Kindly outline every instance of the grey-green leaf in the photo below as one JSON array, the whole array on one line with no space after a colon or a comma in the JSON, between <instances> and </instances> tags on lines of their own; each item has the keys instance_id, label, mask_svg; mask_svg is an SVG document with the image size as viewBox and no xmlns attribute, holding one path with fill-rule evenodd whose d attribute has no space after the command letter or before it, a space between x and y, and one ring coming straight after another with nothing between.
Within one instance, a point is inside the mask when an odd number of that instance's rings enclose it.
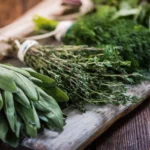
<instances>
[{"instance_id":1,"label":"grey-green leaf","mask_svg":"<svg viewBox=\"0 0 150 150\"><path fill-rule=\"evenodd\" d=\"M44 90L47 94L51 96L58 102L66 102L70 99L69 98L66 93L61 90L60 88L56 87L52 88L46 88L48 89L44 88Z\"/></svg>"},{"instance_id":2,"label":"grey-green leaf","mask_svg":"<svg viewBox=\"0 0 150 150\"><path fill-rule=\"evenodd\" d=\"M3 100L1 92L0 93L0 111L2 109L3 105Z\"/></svg>"},{"instance_id":3,"label":"grey-green leaf","mask_svg":"<svg viewBox=\"0 0 150 150\"><path fill-rule=\"evenodd\" d=\"M25 126L27 134L31 137L35 138L37 135L37 130L36 126L31 124L25 123Z\"/></svg>"},{"instance_id":4,"label":"grey-green leaf","mask_svg":"<svg viewBox=\"0 0 150 150\"><path fill-rule=\"evenodd\" d=\"M7 120L5 118L3 113L1 111L0 114L0 138L4 143L6 141L6 137L9 129L9 126Z\"/></svg>"},{"instance_id":5,"label":"grey-green leaf","mask_svg":"<svg viewBox=\"0 0 150 150\"><path fill-rule=\"evenodd\" d=\"M22 124L19 118L19 116L16 116L15 119L16 119L15 124L15 131L16 137L18 137L19 138Z\"/></svg>"},{"instance_id":6,"label":"grey-green leaf","mask_svg":"<svg viewBox=\"0 0 150 150\"><path fill-rule=\"evenodd\" d=\"M40 97L44 98L42 99L45 100L48 104L48 108L49 106L50 113L54 114L53 115L52 118L49 114L48 116L49 112L46 116L54 122L56 123L54 124L58 127L56 128L62 129L64 124L64 122L61 110L59 106L55 100L50 96L45 93L44 91L39 88L38 91L39 89Z\"/></svg>"},{"instance_id":7,"label":"grey-green leaf","mask_svg":"<svg viewBox=\"0 0 150 150\"><path fill-rule=\"evenodd\" d=\"M16 84L20 89L21 87L21 89L25 94L26 92L26 96L31 100L37 101L38 100L38 96L37 92L35 88L35 86L29 79L22 75L18 73L14 73L15 75L14 76L14 80Z\"/></svg>"},{"instance_id":8,"label":"grey-green leaf","mask_svg":"<svg viewBox=\"0 0 150 150\"><path fill-rule=\"evenodd\" d=\"M8 121L11 129L14 133L15 131L15 108L14 104L13 95L11 92L5 91L3 92L4 106L4 111L6 115Z\"/></svg>"},{"instance_id":9,"label":"grey-green leaf","mask_svg":"<svg viewBox=\"0 0 150 150\"><path fill-rule=\"evenodd\" d=\"M15 92L13 93L17 92L17 87L14 81L13 80L13 72L7 69L0 67L0 88L4 90L6 90L10 92Z\"/></svg>"},{"instance_id":10,"label":"grey-green leaf","mask_svg":"<svg viewBox=\"0 0 150 150\"><path fill-rule=\"evenodd\" d=\"M44 98L40 96L40 93L37 86L37 91L39 95L39 101L36 101L34 104L35 108L40 111L43 112L48 112L46 113L50 112L49 105L47 101L46 102ZM52 98L51 96L50 98Z\"/></svg>"},{"instance_id":11,"label":"grey-green leaf","mask_svg":"<svg viewBox=\"0 0 150 150\"><path fill-rule=\"evenodd\" d=\"M27 77L28 79L30 76L30 74L26 71L22 69L12 66L3 64L0 64L0 67L3 67L9 70L11 70L15 72L19 72L18 73L23 75Z\"/></svg>"},{"instance_id":12,"label":"grey-green leaf","mask_svg":"<svg viewBox=\"0 0 150 150\"><path fill-rule=\"evenodd\" d=\"M38 116L34 107L32 103L31 106L31 108L27 108L22 105L19 103L16 104L16 109L18 113L19 113L22 118L24 122L24 123L33 125L37 127L38 128L40 128L40 122Z\"/></svg>"},{"instance_id":13,"label":"grey-green leaf","mask_svg":"<svg viewBox=\"0 0 150 150\"><path fill-rule=\"evenodd\" d=\"M39 130L40 126L40 121L38 115L34 106L33 102L31 102L32 109L34 118L36 125L36 126Z\"/></svg>"},{"instance_id":14,"label":"grey-green leaf","mask_svg":"<svg viewBox=\"0 0 150 150\"><path fill-rule=\"evenodd\" d=\"M40 84L42 87L55 87L56 85L55 79L54 81L53 79L49 77L36 72L31 71L27 71L31 74L30 75L42 81L44 83Z\"/></svg>"},{"instance_id":15,"label":"grey-green leaf","mask_svg":"<svg viewBox=\"0 0 150 150\"><path fill-rule=\"evenodd\" d=\"M23 105L28 108L30 108L30 103L27 97L21 89L20 90L19 88L17 93L15 93L15 100L16 100Z\"/></svg>"}]
</instances>

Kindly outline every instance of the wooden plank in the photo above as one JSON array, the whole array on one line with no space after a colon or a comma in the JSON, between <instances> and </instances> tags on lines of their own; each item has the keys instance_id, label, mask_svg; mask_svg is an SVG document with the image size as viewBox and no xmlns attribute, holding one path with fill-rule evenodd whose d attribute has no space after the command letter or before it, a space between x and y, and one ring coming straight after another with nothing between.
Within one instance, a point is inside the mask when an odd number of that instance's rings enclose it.
<instances>
[{"instance_id":1,"label":"wooden plank","mask_svg":"<svg viewBox=\"0 0 150 150\"><path fill-rule=\"evenodd\" d=\"M125 115L130 112L134 109L144 101L146 97L148 97L150 93L150 82L143 82L143 83L137 86L132 87L128 90L128 94L138 96L140 100L139 103L135 104L129 104L124 106L120 106L118 107L113 105L97 106L91 105L87 105L85 106L87 110L86 113L82 113L77 110L67 109L63 111L68 115L68 116L66 120L66 124L63 132L59 133L53 131L45 130L45 132L39 135L37 138L33 139L24 139L22 143L24 146L29 147L33 149L40 150L58 150L62 149L69 150L82 149L86 147L86 146L100 135L106 130L116 121L120 118L121 118Z\"/></svg>"},{"instance_id":2,"label":"wooden plank","mask_svg":"<svg viewBox=\"0 0 150 150\"><path fill-rule=\"evenodd\" d=\"M149 98L144 102L135 110L131 113L127 115L118 121L102 135L97 139L89 146L90 148L85 150L149 150L150 146L150 98Z\"/></svg>"},{"instance_id":3,"label":"wooden plank","mask_svg":"<svg viewBox=\"0 0 150 150\"><path fill-rule=\"evenodd\" d=\"M9 24L16 19L22 15L29 9L36 5L37 4L43 0L31 0L33 1L29 0L1 0L0 3L0 27L2 27ZM13 9L12 7L13 5Z\"/></svg>"}]
</instances>

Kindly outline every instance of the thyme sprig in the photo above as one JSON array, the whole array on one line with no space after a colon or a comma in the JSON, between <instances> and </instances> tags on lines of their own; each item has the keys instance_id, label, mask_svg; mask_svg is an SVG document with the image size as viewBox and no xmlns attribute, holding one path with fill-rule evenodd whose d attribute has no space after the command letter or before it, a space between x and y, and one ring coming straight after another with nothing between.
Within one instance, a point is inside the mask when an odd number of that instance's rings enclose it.
<instances>
[{"instance_id":1,"label":"thyme sprig","mask_svg":"<svg viewBox=\"0 0 150 150\"><path fill-rule=\"evenodd\" d=\"M128 74L126 70L130 69L131 61L124 61L120 56L118 51L116 47L110 46L102 46L101 48L97 48L84 46L56 46L58 47L50 46L42 46L38 45L38 46L31 48L27 53L25 57L25 62L36 70L44 74L48 75L56 80L58 86L67 92L70 99L70 104L79 108L83 108L83 103L102 104L107 104L109 103L118 105L120 104L124 104L128 102L134 102L136 97L128 96L125 94L127 90L125 83L131 84L135 83L137 79L141 79L142 75L133 72L133 73Z\"/></svg>"}]
</instances>

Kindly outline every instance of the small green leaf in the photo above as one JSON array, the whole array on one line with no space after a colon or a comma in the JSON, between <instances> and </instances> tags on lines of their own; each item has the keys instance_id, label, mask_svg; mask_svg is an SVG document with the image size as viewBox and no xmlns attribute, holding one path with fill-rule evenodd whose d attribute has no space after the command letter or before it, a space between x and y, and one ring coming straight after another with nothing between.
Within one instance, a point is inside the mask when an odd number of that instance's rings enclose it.
<instances>
[{"instance_id":1,"label":"small green leaf","mask_svg":"<svg viewBox=\"0 0 150 150\"><path fill-rule=\"evenodd\" d=\"M23 75L27 77L28 79L30 76L30 74L26 71L22 69L12 66L8 65L0 64L0 67L3 67L9 70L11 70L15 72L19 72L18 73Z\"/></svg>"},{"instance_id":2,"label":"small green leaf","mask_svg":"<svg viewBox=\"0 0 150 150\"><path fill-rule=\"evenodd\" d=\"M40 97L42 97L44 101L45 100L48 104L48 105L50 112L45 114L46 117L47 115L48 119L49 119L54 122L56 126L58 129L62 129L64 124L64 122L61 110L59 106L55 100L50 96L45 93L44 91L39 88ZM51 112L53 115L50 115Z\"/></svg>"},{"instance_id":3,"label":"small green leaf","mask_svg":"<svg viewBox=\"0 0 150 150\"><path fill-rule=\"evenodd\" d=\"M52 20L39 16L36 15L33 19L33 21L35 24L35 30L37 31L44 30L51 31L55 29L58 23L56 20Z\"/></svg>"},{"instance_id":4,"label":"small green leaf","mask_svg":"<svg viewBox=\"0 0 150 150\"><path fill-rule=\"evenodd\" d=\"M25 123L26 133L27 131L28 136L35 138L37 135L37 129L35 125L30 125L32 124Z\"/></svg>"},{"instance_id":5,"label":"small green leaf","mask_svg":"<svg viewBox=\"0 0 150 150\"><path fill-rule=\"evenodd\" d=\"M1 92L0 93L0 111L2 109L3 105L3 100Z\"/></svg>"},{"instance_id":6,"label":"small green leaf","mask_svg":"<svg viewBox=\"0 0 150 150\"><path fill-rule=\"evenodd\" d=\"M47 117L46 118L45 114L38 112L38 115L40 119L41 120L46 123L50 122L49 121Z\"/></svg>"},{"instance_id":7,"label":"small green leaf","mask_svg":"<svg viewBox=\"0 0 150 150\"><path fill-rule=\"evenodd\" d=\"M34 84L38 85L42 85L44 83L42 81L36 78L32 77L30 77L30 79Z\"/></svg>"},{"instance_id":8,"label":"small green leaf","mask_svg":"<svg viewBox=\"0 0 150 150\"><path fill-rule=\"evenodd\" d=\"M15 131L15 108L14 104L13 95L11 92L6 91L5 90L3 94L4 104L4 111L6 115L8 121L11 129L14 133Z\"/></svg>"},{"instance_id":9,"label":"small green leaf","mask_svg":"<svg viewBox=\"0 0 150 150\"><path fill-rule=\"evenodd\" d=\"M31 104L31 108L27 108L20 104L21 103L16 103L16 109L17 111L20 115L24 122L24 123L34 125L32 126L36 126L36 128L40 128L40 122L36 111L32 103Z\"/></svg>"},{"instance_id":10,"label":"small green leaf","mask_svg":"<svg viewBox=\"0 0 150 150\"><path fill-rule=\"evenodd\" d=\"M4 142L6 142L6 138L9 128L9 126L7 120L5 118L3 113L1 111L0 114L0 139Z\"/></svg>"},{"instance_id":11,"label":"small green leaf","mask_svg":"<svg viewBox=\"0 0 150 150\"><path fill-rule=\"evenodd\" d=\"M13 80L13 72L8 70L9 69L7 69L0 67L0 88L7 91L11 92L15 92L13 93L17 92L17 87L14 81Z\"/></svg>"},{"instance_id":12,"label":"small green leaf","mask_svg":"<svg viewBox=\"0 0 150 150\"><path fill-rule=\"evenodd\" d=\"M54 81L51 77L50 79L49 77L36 72L31 71L27 71L31 74L30 75L42 81L43 83L40 84L40 83L36 85L39 85L43 87L55 87L56 85L55 79Z\"/></svg>"},{"instance_id":13,"label":"small green leaf","mask_svg":"<svg viewBox=\"0 0 150 150\"><path fill-rule=\"evenodd\" d=\"M25 94L26 92L26 96L30 99L36 101L38 100L38 96L37 92L35 88L35 86L29 79L22 75L18 73L14 73L15 75L14 76L14 80L16 84L20 89L21 87L21 89Z\"/></svg>"},{"instance_id":14,"label":"small green leaf","mask_svg":"<svg viewBox=\"0 0 150 150\"><path fill-rule=\"evenodd\" d=\"M16 137L18 137L19 138L22 124L20 120L19 116L16 115L15 120L16 118L15 125L15 131Z\"/></svg>"},{"instance_id":15,"label":"small green leaf","mask_svg":"<svg viewBox=\"0 0 150 150\"><path fill-rule=\"evenodd\" d=\"M31 102L32 109L34 118L36 125L37 129L39 129L41 125L40 126L40 121L37 113L35 108L33 104L33 102Z\"/></svg>"},{"instance_id":16,"label":"small green leaf","mask_svg":"<svg viewBox=\"0 0 150 150\"><path fill-rule=\"evenodd\" d=\"M66 102L70 99L69 98L66 93L61 90L60 88L56 87L52 88L44 89L44 90L47 94L51 96L58 102Z\"/></svg>"},{"instance_id":17,"label":"small green leaf","mask_svg":"<svg viewBox=\"0 0 150 150\"><path fill-rule=\"evenodd\" d=\"M23 105L28 108L32 107L30 105L30 103L28 99L24 93L21 89L20 90L19 88L17 93L15 93L15 100L16 100Z\"/></svg>"},{"instance_id":18,"label":"small green leaf","mask_svg":"<svg viewBox=\"0 0 150 150\"><path fill-rule=\"evenodd\" d=\"M40 98L40 100L34 103L36 109L43 112L49 112L50 111L48 105L48 103L44 101Z\"/></svg>"}]
</instances>

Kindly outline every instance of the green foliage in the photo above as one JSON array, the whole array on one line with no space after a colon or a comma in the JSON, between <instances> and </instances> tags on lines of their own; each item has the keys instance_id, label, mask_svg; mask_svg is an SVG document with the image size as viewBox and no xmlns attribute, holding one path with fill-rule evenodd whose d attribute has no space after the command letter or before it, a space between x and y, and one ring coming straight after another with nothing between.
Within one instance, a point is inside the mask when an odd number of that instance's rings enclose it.
<instances>
[{"instance_id":1,"label":"green foliage","mask_svg":"<svg viewBox=\"0 0 150 150\"><path fill-rule=\"evenodd\" d=\"M84 44L92 46L97 46L97 47L103 44L110 44L115 45L121 47L121 48L117 50L119 51L121 55L124 60L130 60L131 62L131 70L135 70L140 68L144 68L149 69L150 67L150 37L150 31L146 28L138 24L131 20L124 19L120 19L113 21L109 21L105 20L105 21L101 20L98 18L94 20L93 18L95 18L93 14L92 16L89 16L82 18L76 23L72 27L67 34L64 39L64 43L69 44L78 44L76 45ZM88 23L85 22L85 20L88 20ZM81 30L84 28L86 30Z\"/></svg>"},{"instance_id":2,"label":"green foliage","mask_svg":"<svg viewBox=\"0 0 150 150\"><path fill-rule=\"evenodd\" d=\"M77 21L68 31L66 35L63 40L65 44L80 45L85 44L91 46L95 46L97 47L103 44L109 44L121 47L118 51L124 60L131 60L131 65L129 71L140 69L150 69L150 58L149 60L150 54L150 31L146 28L150 28L150 4L146 3L141 3L139 6L137 0L127 0L129 1L121 0L112 0L104 1L100 0L100 1L97 0L97 4L106 4L104 5L96 5L97 10L95 13L81 17Z\"/></svg>"},{"instance_id":3,"label":"green foliage","mask_svg":"<svg viewBox=\"0 0 150 150\"><path fill-rule=\"evenodd\" d=\"M40 16L35 16L33 19L33 21L35 25L35 31L39 31L38 32L42 30L43 31L51 31L55 29L58 23L58 22L54 20L50 20Z\"/></svg>"},{"instance_id":4,"label":"green foliage","mask_svg":"<svg viewBox=\"0 0 150 150\"><path fill-rule=\"evenodd\" d=\"M131 62L129 61L124 61L120 56L118 51L115 47L111 46L101 46L101 48L97 48L84 46L60 46L56 47L52 46L37 46L32 48L26 53L25 60L26 64L33 68L39 72L47 75L55 79L58 86L66 91L70 99L69 103L67 103L79 108L79 109L83 109L83 103L106 104L111 103L116 105L120 104L124 104L128 102L134 102L135 98L125 95L127 89L126 88L124 83L132 84L136 82L140 79L142 79L141 75L133 72L129 74L127 72L128 68L130 68Z\"/></svg>"},{"instance_id":5,"label":"green foliage","mask_svg":"<svg viewBox=\"0 0 150 150\"><path fill-rule=\"evenodd\" d=\"M52 97L45 92L44 87L48 90L58 88L56 85L54 80L48 77L38 73L31 71L26 71L25 69L21 69L11 66L4 65L0 64L0 77L2 81L0 81L0 139L5 142L14 147L17 147L21 139L26 136L31 137L36 137L39 131L45 127L51 129L51 128L56 129L62 130L64 124L64 120L59 106L55 100L54 97L59 97L61 101L67 101L68 99L67 95L59 88L59 92L55 93L53 97ZM41 118L41 117L45 117L47 120L46 124ZM37 85L37 79L41 84Z\"/></svg>"},{"instance_id":6,"label":"green foliage","mask_svg":"<svg viewBox=\"0 0 150 150\"><path fill-rule=\"evenodd\" d=\"M139 1L140 0L93 0L93 1L96 5L101 4L105 4L106 5L120 7L118 6L122 5L122 3L127 3L132 7L136 7Z\"/></svg>"}]
</instances>

